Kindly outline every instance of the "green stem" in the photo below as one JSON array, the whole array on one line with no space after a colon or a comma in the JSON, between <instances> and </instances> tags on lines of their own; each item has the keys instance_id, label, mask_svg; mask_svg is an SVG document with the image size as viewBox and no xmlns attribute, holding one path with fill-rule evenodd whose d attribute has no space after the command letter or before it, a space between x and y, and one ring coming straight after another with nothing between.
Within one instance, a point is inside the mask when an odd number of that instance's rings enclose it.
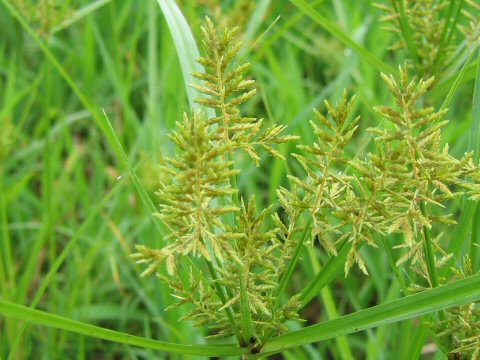
<instances>
[{"instance_id":1,"label":"green stem","mask_svg":"<svg viewBox=\"0 0 480 360\"><path fill-rule=\"evenodd\" d=\"M308 303L318 295L323 288L323 287L327 285L343 270L347 256L351 248L352 243L345 240L341 245L338 253L336 257L331 257L324 267L322 269L320 273L318 273L314 280L300 293L301 308L305 307Z\"/></svg>"},{"instance_id":2,"label":"green stem","mask_svg":"<svg viewBox=\"0 0 480 360\"><path fill-rule=\"evenodd\" d=\"M291 259L288 264L288 266L281 279L275 295L276 298L274 306L274 311L277 310L280 303L280 300L285 290L286 286L290 280L293 274L295 267L300 256L301 251L306 238L310 230L312 223L311 217L303 233L301 238L297 244L295 251Z\"/></svg>"},{"instance_id":3,"label":"green stem","mask_svg":"<svg viewBox=\"0 0 480 360\"><path fill-rule=\"evenodd\" d=\"M473 119L471 129L469 143L469 150L474 151L473 160L477 164L480 157L479 150L480 152L480 64L477 64L475 85L474 88L472 109L472 115ZM472 263L474 273L476 273L479 265L480 251L479 247L480 243L480 233L479 222L478 221L472 221L471 231L470 252L470 256ZM474 213L475 215L472 219L480 219L480 205L475 204L476 209ZM480 50L477 50L477 58L480 59Z\"/></svg>"},{"instance_id":4,"label":"green stem","mask_svg":"<svg viewBox=\"0 0 480 360\"><path fill-rule=\"evenodd\" d=\"M382 242L384 246L385 251L386 251L390 266L396 277L402 289L404 296L408 295L409 293L404 279L400 271L400 269L396 264L392 250L392 249L387 242L385 236L382 236Z\"/></svg>"},{"instance_id":5,"label":"green stem","mask_svg":"<svg viewBox=\"0 0 480 360\"><path fill-rule=\"evenodd\" d=\"M460 4L458 6L456 11L455 16L452 21L452 15L456 0L450 0L450 4L445 18L446 20L443 28L440 42L436 58L433 65L434 71L434 75L441 65L442 61L445 56L445 52L444 50L448 45L450 43L454 33L455 28L461 13L461 9L463 8L464 0L460 0Z\"/></svg>"},{"instance_id":6,"label":"green stem","mask_svg":"<svg viewBox=\"0 0 480 360\"><path fill-rule=\"evenodd\" d=\"M424 249L427 265L428 273L431 285L434 288L439 285L438 278L435 261L435 257L433 247L433 242L430 230L427 226L423 226L424 242ZM425 202L420 202L420 209L423 216L427 218L428 216L426 208Z\"/></svg>"},{"instance_id":7,"label":"green stem","mask_svg":"<svg viewBox=\"0 0 480 360\"><path fill-rule=\"evenodd\" d=\"M470 251L470 257L473 269L473 273L477 273L479 266L478 261L479 255L480 235L480 231L479 220L472 222L471 230ZM476 209L474 214L474 219L480 219L480 207L476 203Z\"/></svg>"},{"instance_id":8,"label":"green stem","mask_svg":"<svg viewBox=\"0 0 480 360\"><path fill-rule=\"evenodd\" d=\"M305 228L301 238L297 244L295 251L292 257L289 262L286 270L280 280L279 286L277 288L275 294L275 301L272 313L273 317L280 304L280 301L283 294L288 283L292 276L301 251L303 247L303 244L311 227L312 221L310 217L309 222ZM272 337L276 330L270 330L260 342L262 347Z\"/></svg>"},{"instance_id":9,"label":"green stem","mask_svg":"<svg viewBox=\"0 0 480 360\"><path fill-rule=\"evenodd\" d=\"M3 182L3 169L1 163L0 166L0 206L0 213L1 235L2 253L0 257L3 261L0 265L0 285L4 296L7 297L9 293L13 292L13 288L10 288L15 284L14 273L13 258L12 254L11 241L8 226L8 219L6 201L6 193Z\"/></svg>"},{"instance_id":10,"label":"green stem","mask_svg":"<svg viewBox=\"0 0 480 360\"><path fill-rule=\"evenodd\" d=\"M320 293L320 297L316 296L323 304L324 309L327 314L328 318L327 320L338 318L339 314L335 298L329 286L327 285L323 287ZM339 353L339 357L343 360L355 360L353 353L346 336L342 336L335 338ZM319 273L321 270L321 266L319 261L317 258L313 248L309 246L308 250L308 254L310 259L311 266L315 272L315 273ZM308 265L304 268L308 271Z\"/></svg>"},{"instance_id":11,"label":"green stem","mask_svg":"<svg viewBox=\"0 0 480 360\"><path fill-rule=\"evenodd\" d=\"M210 261L206 260L206 262L213 280L213 283L215 287L217 294L221 301L224 306L227 302L227 296L223 288L219 282L220 279L218 274ZM234 318L233 313L230 307L225 307L225 311L230 323L233 332L240 346L244 346L246 345L243 340Z\"/></svg>"},{"instance_id":12,"label":"green stem","mask_svg":"<svg viewBox=\"0 0 480 360\"><path fill-rule=\"evenodd\" d=\"M408 51L412 57L415 63L420 64L421 62L418 53L416 45L410 25L408 19L407 14L405 10L404 1L399 1L399 8L398 10L400 14L400 18L399 18L402 35L403 35Z\"/></svg>"},{"instance_id":13,"label":"green stem","mask_svg":"<svg viewBox=\"0 0 480 360\"><path fill-rule=\"evenodd\" d=\"M248 286L247 288L248 280L248 269L247 271L242 267L239 272L240 280L240 301L242 320L242 329L243 337L245 344L249 344L252 337L253 329L251 319L249 303L248 292Z\"/></svg>"}]
</instances>

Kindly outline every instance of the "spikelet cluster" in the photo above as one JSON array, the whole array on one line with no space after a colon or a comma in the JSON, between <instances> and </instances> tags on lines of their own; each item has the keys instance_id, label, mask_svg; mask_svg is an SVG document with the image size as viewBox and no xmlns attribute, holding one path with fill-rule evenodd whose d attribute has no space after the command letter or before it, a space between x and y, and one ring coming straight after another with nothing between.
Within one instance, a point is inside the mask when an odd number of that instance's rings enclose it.
<instances>
[{"instance_id":1,"label":"spikelet cluster","mask_svg":"<svg viewBox=\"0 0 480 360\"><path fill-rule=\"evenodd\" d=\"M467 19L468 25L464 25L460 26L460 30L464 33L467 40L471 45L472 47L476 45L480 42L480 5L477 1L473 0L465 0L466 8L462 11L466 19Z\"/></svg>"},{"instance_id":2,"label":"spikelet cluster","mask_svg":"<svg viewBox=\"0 0 480 360\"><path fill-rule=\"evenodd\" d=\"M445 311L444 319L437 322L429 322L428 324L435 333L436 338L442 346L456 358L476 360L480 359L480 308L478 303L471 303L449 309ZM463 279L469 276L475 275L470 259L467 257L461 269L452 268L454 275L454 280L458 280Z\"/></svg>"},{"instance_id":3,"label":"spikelet cluster","mask_svg":"<svg viewBox=\"0 0 480 360\"><path fill-rule=\"evenodd\" d=\"M40 36L48 36L52 34L55 28L59 25L66 19L71 16L73 12L69 5L71 5L70 1L46 0L32 1L34 0L14 0L12 3L20 12L36 29Z\"/></svg>"},{"instance_id":4,"label":"spikelet cluster","mask_svg":"<svg viewBox=\"0 0 480 360\"><path fill-rule=\"evenodd\" d=\"M215 116L209 117L200 112L185 116L170 136L177 149L176 156L164 159L162 171L169 175L158 192L161 204L157 215L170 229L162 249L151 249L142 245L132 257L148 266L142 275L157 273L170 286L177 301L172 307L190 304L185 318L197 326L207 326L212 337L235 336L240 345L259 349L272 334L286 331L285 321L299 319L297 312L301 303L298 295L282 303L283 285L291 260L303 244L303 235L310 234L310 245L320 244L330 256L336 256L339 247L348 244L350 248L345 265L345 274L355 264L366 274L368 269L359 251L364 244L375 247L379 238L392 234L402 234L404 240L398 247L402 252L396 265L408 262L425 281L419 288L433 287L425 246L430 237L430 229L437 223L452 224L456 222L443 209L446 201L466 193L471 200L480 200L480 171L470 152L458 159L449 154L448 145L442 145L441 132L448 122L444 118L446 111L423 106L423 100L434 80L410 80L406 67L400 67L398 79L390 75L381 75L396 104L392 106L380 106L374 109L388 122L386 126L369 129L375 141L375 151L363 157L346 158L346 150L358 127L359 117L353 116L354 98L345 93L336 105L325 102L326 114L315 110L311 125L316 141L311 145L298 145L299 153L294 155L305 175L290 174L290 189L280 187L277 192L281 210L276 214L269 205L259 212L255 208L255 198L239 199L234 179L240 173L235 167L236 151L245 151L256 165L261 161L260 150L280 158L284 156L273 146L295 140L294 136L283 135L284 126L274 125L264 129L260 120L242 115L240 107L255 95L254 82L243 78L249 64L235 64L240 45L235 42L235 30L217 31L208 17L202 29L205 56L199 59L206 71L193 74L202 84L192 86L201 93L198 103L215 110ZM435 266L442 266L450 257L442 249L438 237L433 240ZM477 319L475 307L453 309L448 320L461 316ZM465 333L468 341L452 348L475 352L476 336Z\"/></svg>"},{"instance_id":5,"label":"spikelet cluster","mask_svg":"<svg viewBox=\"0 0 480 360\"><path fill-rule=\"evenodd\" d=\"M339 245L349 241L352 245L345 265L346 274L354 263L364 272L368 272L359 250L363 243L375 247L377 237L397 233L404 235L404 242L396 247L404 251L396 265L408 261L418 266L417 272L429 281L424 251L425 233L436 223L455 224L448 213L441 214L445 201L467 193L472 201L478 199L479 169L469 152L459 159L449 155L448 145L441 145L441 130L449 123L444 118L446 111L420 106L422 99L433 83L433 78L426 80L410 80L406 67L400 67L398 82L393 76L382 75L384 82L396 101L396 106L380 106L374 109L388 121L387 126L380 128L370 128L377 150L363 158L347 159L344 155L345 146L355 133L359 119L351 115L353 101L345 93L343 98L335 107L326 102L327 116L315 111L316 121L311 123L313 131L319 140L311 146L299 145L303 155L294 155L308 174L305 179L290 175L293 186L293 191L282 190L281 194L291 205L308 212L311 219L311 242L317 239L329 254L336 255ZM440 249L438 236L433 242L439 256L438 267L450 257ZM432 208L435 215L429 214L424 208Z\"/></svg>"},{"instance_id":6,"label":"spikelet cluster","mask_svg":"<svg viewBox=\"0 0 480 360\"><path fill-rule=\"evenodd\" d=\"M414 263L422 257L422 245L425 240L424 230L432 228L433 223L455 224L449 214L437 215L428 215L421 205L440 210L444 208L444 202L456 196L463 195L462 188L472 188L471 196L474 197L475 177L479 170L472 162L472 153L468 153L458 160L449 154L448 144L441 146L441 131L449 122L443 119L447 110L436 111L433 107L420 107L419 103L433 82L433 78L426 80L410 80L405 67L400 69L398 82L391 76L383 75L384 80L396 101L396 107L379 106L375 110L393 125L392 129L369 129L374 135L379 149L378 155L369 157L385 181L384 186L386 199L389 199L390 223L387 233L402 232L406 241L400 247L408 250L398 263L411 259Z\"/></svg>"},{"instance_id":7,"label":"spikelet cluster","mask_svg":"<svg viewBox=\"0 0 480 360\"><path fill-rule=\"evenodd\" d=\"M406 39L407 35L407 25L410 30L413 40L415 48L415 54L410 54L413 61L411 65L415 68L416 72L426 78L435 75L431 72L435 69L444 69L447 64L454 49L448 46L444 46L445 40L443 37L446 21L444 17L445 9L448 5L449 1L427 0L392 0L390 5L380 4L375 4L387 14L381 19L389 25L385 28L392 32L399 34L399 40L390 49L394 51L408 48ZM405 20L408 24L401 24L401 7L405 14Z\"/></svg>"},{"instance_id":8,"label":"spikelet cluster","mask_svg":"<svg viewBox=\"0 0 480 360\"><path fill-rule=\"evenodd\" d=\"M346 241L353 243L348 260L345 266L346 273L355 262L367 274L366 267L362 258L358 251L360 244L365 241L375 246L371 234L371 225L368 219L369 215L367 200L354 190L355 177L347 173L348 159L344 157L345 148L357 129L359 117L352 117L354 98L349 98L345 91L343 97L335 107L326 100L327 117L315 109L315 121L311 121L312 129L318 140L311 146L301 145L297 146L304 154L293 154L307 173L306 180L295 176L289 176L295 188L292 192L285 192L291 203L296 204L299 208L307 210L311 219L311 244L317 239L323 247L330 255L336 255L338 245Z\"/></svg>"},{"instance_id":9,"label":"spikelet cluster","mask_svg":"<svg viewBox=\"0 0 480 360\"><path fill-rule=\"evenodd\" d=\"M286 127L282 125L274 125L269 128L262 130L263 120L252 117L245 117L241 115L239 106L255 96L257 90L253 88L254 80L244 80L243 75L249 67L248 63L236 65L235 60L240 48L240 43L235 41L235 35L239 28L227 29L219 34L211 20L207 16L206 23L202 26L203 42L206 54L197 61L206 68L206 72L192 74L201 81L202 85L191 85L205 96L196 100L200 104L215 109L218 115L208 120L209 125L215 125L218 138L235 149L240 149L246 152L257 166L260 160L258 149L260 148L277 157L284 159L283 155L272 146L272 144L282 144L298 138L282 134Z\"/></svg>"},{"instance_id":10,"label":"spikelet cluster","mask_svg":"<svg viewBox=\"0 0 480 360\"><path fill-rule=\"evenodd\" d=\"M258 165L261 149L275 156L284 157L272 146L291 141L297 137L281 135L285 127L276 125L262 130L262 120L241 116L239 106L254 96L253 81L242 78L249 65L233 65L240 45L235 42L234 31L218 33L208 17L202 30L206 55L198 60L207 71L194 74L203 84L192 86L205 95L197 100L201 105L213 108L217 115L208 119L201 111L185 116L170 136L177 149L176 156L164 159L162 171L170 175L170 179L162 185L158 193L161 203L157 216L168 226L170 233L164 239L168 244L161 249L151 249L141 244L132 258L148 266L142 275L164 272L159 269L164 263L168 272L160 277L169 285L178 301L172 307L189 304L191 309L183 319L193 321L194 326L209 326L210 336L219 337L235 335L242 346L257 341L271 331L286 331L285 321L297 318L298 299L294 298L281 306L278 297L278 283L295 248L296 240L294 236L300 229L293 224L285 225L269 206L258 214L254 206L255 198L237 200L237 191L232 180L240 172L234 167L235 150L245 151ZM266 219L272 217L274 226L270 229L266 228ZM180 259L189 257L191 261L187 264ZM236 324L249 324L240 328Z\"/></svg>"}]
</instances>

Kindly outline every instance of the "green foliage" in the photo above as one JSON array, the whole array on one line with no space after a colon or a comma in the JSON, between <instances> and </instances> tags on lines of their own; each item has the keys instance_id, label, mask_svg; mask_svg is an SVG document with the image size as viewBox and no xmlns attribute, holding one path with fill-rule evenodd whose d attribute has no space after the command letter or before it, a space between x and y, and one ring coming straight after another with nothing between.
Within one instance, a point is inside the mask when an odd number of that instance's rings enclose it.
<instances>
[{"instance_id":1,"label":"green foliage","mask_svg":"<svg viewBox=\"0 0 480 360\"><path fill-rule=\"evenodd\" d=\"M237 27L243 30L247 25L256 7L256 4L250 0L239 0L234 2L228 7L223 4L221 0L199 0L198 3L206 7L214 21L214 23L225 29ZM243 35L240 31L237 36L241 36Z\"/></svg>"},{"instance_id":2,"label":"green foliage","mask_svg":"<svg viewBox=\"0 0 480 360\"><path fill-rule=\"evenodd\" d=\"M12 2L26 19L33 25L41 36L49 36L57 26L61 24L66 18L70 17L73 13L70 7L70 2L54 0L41 0L37 1L29 0L16 0Z\"/></svg>"},{"instance_id":3,"label":"green foliage","mask_svg":"<svg viewBox=\"0 0 480 360\"><path fill-rule=\"evenodd\" d=\"M450 309L445 312L445 318L437 322L428 324L435 332L437 338L443 346L458 358L465 358L475 360L480 358L480 313L479 304L477 302ZM455 279L462 279L474 274L471 261L467 257L461 269L451 268L455 275Z\"/></svg>"},{"instance_id":4,"label":"green foliage","mask_svg":"<svg viewBox=\"0 0 480 360\"><path fill-rule=\"evenodd\" d=\"M468 20L468 25L461 25L460 28L471 45L473 46L478 44L480 40L480 22L478 14L480 11L480 5L473 0L466 0L467 9L463 10L463 14Z\"/></svg>"},{"instance_id":5,"label":"green foliage","mask_svg":"<svg viewBox=\"0 0 480 360\"><path fill-rule=\"evenodd\" d=\"M411 0L392 0L389 5L379 3L375 4L387 14L382 19L389 24L386 29L400 35L398 41L391 46L391 50L408 49L410 64L421 77L428 78L433 75L440 76L455 61L454 56L458 56L461 49L459 45L454 44L453 40L458 36L458 27L472 43L478 40L478 5L469 0L465 2L471 6L464 6L464 1L428 0L419 1ZM469 22L469 26L462 25L459 13L463 13Z\"/></svg>"},{"instance_id":6,"label":"green foliage","mask_svg":"<svg viewBox=\"0 0 480 360\"><path fill-rule=\"evenodd\" d=\"M472 83L478 65L474 51L478 42L478 1L391 1L392 24L404 47L389 54L384 51L394 36L381 30L375 15L367 22L364 15L371 11L370 2L283 0L279 1L157 0L137 2L76 1L28 0L0 0L0 24L5 24L0 41L0 324L0 358L179 358L195 356L260 358L275 354L292 358L419 358L423 346L451 358L474 359L478 353L478 302L479 267L477 202L480 198L478 154L463 153L477 148L476 133L478 96L472 97ZM193 67L198 52L193 36L207 6L214 21L203 25L204 57ZM303 135L292 157L287 152L292 146L275 146L295 139L282 133L288 123L290 133ZM392 66L405 60L412 79L403 67L398 77ZM139 242L134 258L142 267L125 260ZM460 258L468 251L470 259L460 272ZM148 197L158 190L159 207ZM187 89L190 108L184 116ZM247 40L241 48L237 39Z\"/></svg>"},{"instance_id":7,"label":"green foliage","mask_svg":"<svg viewBox=\"0 0 480 360\"><path fill-rule=\"evenodd\" d=\"M14 131L15 129L10 118L6 116L2 116L0 119L0 127L3 129L0 133L0 171L1 169L1 165L6 157L7 157L11 150L14 137Z\"/></svg>"}]
</instances>

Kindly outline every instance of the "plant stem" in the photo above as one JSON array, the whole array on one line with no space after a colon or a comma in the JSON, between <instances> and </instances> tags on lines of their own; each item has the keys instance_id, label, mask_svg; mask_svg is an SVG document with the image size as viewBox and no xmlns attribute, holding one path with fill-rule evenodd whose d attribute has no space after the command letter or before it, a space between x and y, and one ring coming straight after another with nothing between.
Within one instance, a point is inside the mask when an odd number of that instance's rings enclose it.
<instances>
[{"instance_id":1,"label":"plant stem","mask_svg":"<svg viewBox=\"0 0 480 360\"><path fill-rule=\"evenodd\" d=\"M297 244L295 251L292 257L289 262L286 270L280 280L279 286L277 288L275 294L275 301L272 313L273 317L279 306L282 295L288 283L292 276L301 251L303 247L303 244L311 227L312 223L311 217L303 233L301 238ZM275 331L274 330L270 330L261 341L261 346L263 346L273 335Z\"/></svg>"},{"instance_id":2,"label":"plant stem","mask_svg":"<svg viewBox=\"0 0 480 360\"><path fill-rule=\"evenodd\" d=\"M409 293L403 277L398 267L395 262L391 246L388 245L385 236L382 236L382 242L384 246L384 248L387 254L390 265L390 266L396 277L402 289L404 296L409 295Z\"/></svg>"},{"instance_id":3,"label":"plant stem","mask_svg":"<svg viewBox=\"0 0 480 360\"><path fill-rule=\"evenodd\" d=\"M400 16L399 20L400 22L401 31L405 39L405 41L408 51L412 57L416 64L420 64L420 60L415 42L405 9L403 0L398 2Z\"/></svg>"},{"instance_id":4,"label":"plant stem","mask_svg":"<svg viewBox=\"0 0 480 360\"><path fill-rule=\"evenodd\" d=\"M480 235L480 231L479 220L472 222L471 230L470 249L469 249L473 272L476 273L479 267L478 261L479 255ZM476 209L474 213L474 219L480 219L480 207L476 203Z\"/></svg>"},{"instance_id":5,"label":"plant stem","mask_svg":"<svg viewBox=\"0 0 480 360\"><path fill-rule=\"evenodd\" d=\"M206 262L213 280L213 283L215 287L217 293L223 305L227 303L227 296L219 282L220 279L218 274L215 270L212 263L206 259ZM234 318L232 311L229 307L225 307L225 311L231 325L232 330L240 346L245 346L245 344L240 333Z\"/></svg>"},{"instance_id":6,"label":"plant stem","mask_svg":"<svg viewBox=\"0 0 480 360\"><path fill-rule=\"evenodd\" d=\"M452 16L456 1L454 0L450 0L450 4L447 11L446 20L444 26L442 30L441 38L436 58L433 65L434 65L433 74L437 72L440 66L445 55L444 49L447 47L451 40L462 9L464 4L464 0L460 0L455 13L455 16L452 20Z\"/></svg>"},{"instance_id":7,"label":"plant stem","mask_svg":"<svg viewBox=\"0 0 480 360\"><path fill-rule=\"evenodd\" d=\"M430 230L427 226L423 226L424 242L424 249L427 265L429 275L430 283L432 287L438 287L438 278L435 261L435 257L433 247L432 239ZM420 209L423 216L426 217L428 216L426 209L425 202L421 201L420 204Z\"/></svg>"},{"instance_id":8,"label":"plant stem","mask_svg":"<svg viewBox=\"0 0 480 360\"><path fill-rule=\"evenodd\" d=\"M243 338L246 344L250 343L252 336L253 331L252 326L250 311L248 293L248 286L247 288L248 280L248 271L249 270L245 271L243 267L239 269L240 285L240 301L242 321L242 332ZM246 268L248 269L248 266Z\"/></svg>"},{"instance_id":9,"label":"plant stem","mask_svg":"<svg viewBox=\"0 0 480 360\"><path fill-rule=\"evenodd\" d=\"M312 224L311 217L308 223L305 228L301 238L297 244L294 254L289 262L288 266L281 279L275 295L276 298L274 306L274 311L277 309L280 303L281 296L282 296L285 289L293 274L296 264L298 260L306 238L311 228Z\"/></svg>"},{"instance_id":10,"label":"plant stem","mask_svg":"<svg viewBox=\"0 0 480 360\"><path fill-rule=\"evenodd\" d=\"M301 308L305 307L308 303L318 295L323 287L330 283L339 273L343 268L345 264L346 258L351 248L352 243L345 240L341 245L337 257L331 257L324 267L322 269L320 273L318 273L314 280L300 293Z\"/></svg>"}]
</instances>

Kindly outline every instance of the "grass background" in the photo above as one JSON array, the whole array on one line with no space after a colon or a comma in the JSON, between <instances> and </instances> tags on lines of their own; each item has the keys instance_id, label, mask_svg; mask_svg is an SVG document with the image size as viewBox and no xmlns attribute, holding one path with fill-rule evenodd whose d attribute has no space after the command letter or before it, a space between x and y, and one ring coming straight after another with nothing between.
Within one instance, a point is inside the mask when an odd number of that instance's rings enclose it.
<instances>
[{"instance_id":1,"label":"grass background","mask_svg":"<svg viewBox=\"0 0 480 360\"><path fill-rule=\"evenodd\" d=\"M7 0L1 2L0 7L0 135L0 173L0 218L1 236L0 299L34 307L72 319L154 339L183 343L203 343L204 332L179 321L182 309L169 312L163 310L172 300L167 289L155 277L139 278L142 269L128 258L137 243L162 246L162 229L151 217L152 210L136 190L140 186L156 202L154 192L162 175L158 168L162 155L174 151L166 136L189 106L181 62L165 17L156 1L58 1L56 7L42 10L43 0L22 11L28 28L32 29L45 48L11 14ZM373 106L392 102L379 77L379 71L393 71L404 62L405 53L385 50L395 41L394 35L383 30L379 18L382 14L368 1L259 1L249 14L236 20L243 33L243 59L252 63L251 76L257 80L258 96L244 109L246 113L265 118L267 122L289 125L288 132L300 136L302 144L314 141L308 122L313 106L323 110L323 99L338 100L344 88L357 95L356 112L362 116L359 132L347 151L352 157L368 148L365 129L382 121L373 111ZM106 341L0 317L0 355L1 359L190 358ZM346 280L342 271L302 313L307 323L290 325L295 329L401 297L400 287L383 252L363 249L371 277L367 278L355 270ZM282 353L285 359L410 359L421 350L426 336L415 320L411 320ZM428 100L439 108L450 90L452 97L448 118L452 120L443 136L457 156L469 149L469 136L472 126L472 98L476 63L474 59L458 87L451 90L460 68L450 70ZM266 155L259 168L240 160L239 186L243 194L257 194L258 206L276 201L275 189L280 185L287 186L285 164ZM228 21L228 14L235 1L182 1L178 2L197 40L200 26L206 13L219 23ZM318 248L304 253L288 293L293 294L301 290L328 259ZM128 163L135 169L138 179L130 180ZM439 351L423 358L445 358ZM300 171L294 161L289 159L291 171ZM281 149L285 154L294 150L294 145Z\"/></svg>"}]
</instances>

